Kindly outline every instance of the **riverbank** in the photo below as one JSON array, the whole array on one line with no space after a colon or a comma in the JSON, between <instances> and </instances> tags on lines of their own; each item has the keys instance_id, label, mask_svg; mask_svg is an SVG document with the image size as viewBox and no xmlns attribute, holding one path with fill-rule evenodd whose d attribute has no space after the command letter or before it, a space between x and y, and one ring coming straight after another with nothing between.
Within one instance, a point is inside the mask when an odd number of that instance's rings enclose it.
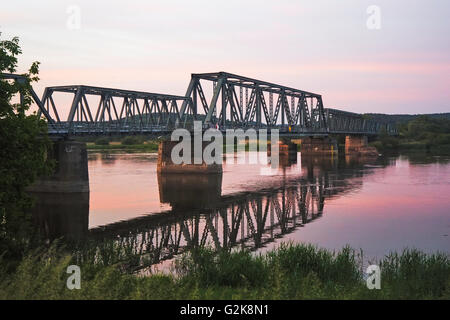
<instances>
[{"instance_id":1,"label":"riverbank","mask_svg":"<svg viewBox=\"0 0 450 320\"><path fill-rule=\"evenodd\" d=\"M37 255L30 255L23 259L14 272L8 274L1 260L0 299L450 299L450 261L448 255L442 253L426 254L416 250L407 250L401 253L390 254L377 263L381 269L381 290L369 290L366 285L365 274L360 253L347 247L338 252L332 252L309 245L297 244L285 244L263 255L255 255L247 251L225 252L216 253L210 249L193 250L177 260L175 268L178 276L158 274L147 276L140 276L124 273L120 265L103 266L89 261L79 262L72 256L53 250ZM67 277L66 268L72 264L79 264L81 272L81 290L68 290L66 286Z\"/></svg>"},{"instance_id":2,"label":"riverbank","mask_svg":"<svg viewBox=\"0 0 450 320\"><path fill-rule=\"evenodd\" d=\"M383 146L378 140L369 144L370 146L374 146L379 153L390 153L394 152L403 153L419 153L435 155L450 155L450 144L438 146L428 146L427 143L418 141L400 141L394 146ZM97 145L93 143L87 143L87 151L110 152L158 152L158 142L153 143L126 145L121 144ZM223 153L225 153L234 147L226 148L229 146L224 145ZM344 147L343 145L339 148L340 153L344 153ZM245 151L249 151L248 145L244 146ZM236 146L234 149L237 150Z\"/></svg>"},{"instance_id":3,"label":"riverbank","mask_svg":"<svg viewBox=\"0 0 450 320\"><path fill-rule=\"evenodd\" d=\"M145 152L158 152L158 142L148 142L140 144L124 144L117 142L118 143L113 143L102 145L101 144L89 143L86 144L88 151L97 151L101 152L106 151L121 151L138 152L136 151Z\"/></svg>"},{"instance_id":4,"label":"riverbank","mask_svg":"<svg viewBox=\"0 0 450 320\"><path fill-rule=\"evenodd\" d=\"M386 144L379 140L369 143L369 145L375 147L379 153L402 153L400 154L417 153L435 155L441 155L443 156L450 155L450 144L432 145L426 141L405 140L400 138L392 138L391 143Z\"/></svg>"},{"instance_id":5,"label":"riverbank","mask_svg":"<svg viewBox=\"0 0 450 320\"><path fill-rule=\"evenodd\" d=\"M431 118L427 116L420 116L408 122L397 124L399 132L399 136L390 136L385 133L381 132L376 141L371 142L370 145L376 147L379 153L391 152L410 153L426 153L434 155L450 155L450 120L445 118Z\"/></svg>"}]
</instances>

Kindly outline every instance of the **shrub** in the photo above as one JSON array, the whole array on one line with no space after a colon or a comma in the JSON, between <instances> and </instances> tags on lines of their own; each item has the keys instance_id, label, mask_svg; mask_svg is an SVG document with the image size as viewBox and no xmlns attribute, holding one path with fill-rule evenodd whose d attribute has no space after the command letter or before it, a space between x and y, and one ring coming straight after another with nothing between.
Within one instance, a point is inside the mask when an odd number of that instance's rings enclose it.
<instances>
[{"instance_id":1,"label":"shrub","mask_svg":"<svg viewBox=\"0 0 450 320\"><path fill-rule=\"evenodd\" d=\"M122 139L121 142L124 145L131 145L142 144L143 142L143 141L140 137L134 136L127 136Z\"/></svg>"},{"instance_id":2,"label":"shrub","mask_svg":"<svg viewBox=\"0 0 450 320\"><path fill-rule=\"evenodd\" d=\"M109 139L105 137L101 137L97 139L96 138L95 143L97 145L109 145Z\"/></svg>"}]
</instances>

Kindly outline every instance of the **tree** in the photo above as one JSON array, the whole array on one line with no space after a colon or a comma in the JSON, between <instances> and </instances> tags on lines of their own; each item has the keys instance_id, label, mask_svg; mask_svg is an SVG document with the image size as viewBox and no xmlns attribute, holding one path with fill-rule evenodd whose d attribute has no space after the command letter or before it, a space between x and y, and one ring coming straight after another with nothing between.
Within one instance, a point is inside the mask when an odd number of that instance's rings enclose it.
<instances>
[{"instance_id":1,"label":"tree","mask_svg":"<svg viewBox=\"0 0 450 320\"><path fill-rule=\"evenodd\" d=\"M34 62L24 76L26 80L22 82L7 80L0 77L0 205L0 255L6 250L10 254L22 250L24 245L29 244L29 225L31 218L27 211L32 204L32 200L26 191L26 187L33 183L38 176L51 173L52 162L47 160L46 155L51 143L47 135L47 125L44 119L39 119L36 113L28 114L32 101L30 93L31 83L38 80L39 62ZM11 40L2 40L0 32L0 73L16 73L18 63L17 56L22 53L19 44L19 40L16 36ZM11 101L21 93L23 98L22 103L15 103Z\"/></svg>"}]
</instances>

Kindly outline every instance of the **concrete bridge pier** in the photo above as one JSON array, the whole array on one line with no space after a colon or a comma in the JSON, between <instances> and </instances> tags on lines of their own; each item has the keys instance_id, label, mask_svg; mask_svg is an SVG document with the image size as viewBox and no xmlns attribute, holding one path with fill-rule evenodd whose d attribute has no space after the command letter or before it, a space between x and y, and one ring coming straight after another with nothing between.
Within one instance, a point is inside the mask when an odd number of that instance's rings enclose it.
<instances>
[{"instance_id":1,"label":"concrete bridge pier","mask_svg":"<svg viewBox=\"0 0 450 320\"><path fill-rule=\"evenodd\" d=\"M334 155L338 153L338 149L337 142L335 139L328 137L307 137L299 139L300 147L300 151L302 155Z\"/></svg>"},{"instance_id":2,"label":"concrete bridge pier","mask_svg":"<svg viewBox=\"0 0 450 320\"><path fill-rule=\"evenodd\" d=\"M211 164L207 164L202 157L200 165L195 163L194 152L194 146L193 141L191 147L191 159L190 164L186 163L177 164L172 161L172 156L171 156L173 148L180 142L176 141L162 141L159 143L158 154L157 173L182 173L199 174L222 173L222 163L218 164L215 163ZM205 148L210 142L203 142L202 147L202 155Z\"/></svg>"},{"instance_id":3,"label":"concrete bridge pier","mask_svg":"<svg viewBox=\"0 0 450 320\"><path fill-rule=\"evenodd\" d=\"M86 143L68 140L60 140L53 143L53 149L48 151L48 157L53 158L56 162L56 167L54 172L51 176L41 177L33 184L27 188L28 191L33 192L70 193L78 193L89 192L89 185L88 162L87 158Z\"/></svg>"},{"instance_id":4,"label":"concrete bridge pier","mask_svg":"<svg viewBox=\"0 0 450 320\"><path fill-rule=\"evenodd\" d=\"M279 141L279 151L280 155L285 155L290 156L297 155L297 144L293 142L289 139L281 139L283 140Z\"/></svg>"},{"instance_id":5,"label":"concrete bridge pier","mask_svg":"<svg viewBox=\"0 0 450 320\"><path fill-rule=\"evenodd\" d=\"M345 141L345 154L348 155L372 156L378 156L378 152L375 147L368 146L368 140L367 136L359 135L347 135Z\"/></svg>"},{"instance_id":6,"label":"concrete bridge pier","mask_svg":"<svg viewBox=\"0 0 450 320\"><path fill-rule=\"evenodd\" d=\"M280 156L285 156L297 154L297 144L293 142L289 139L280 139L278 142L278 151ZM269 157L271 154L271 143L272 142L268 141L267 146L267 153Z\"/></svg>"},{"instance_id":7,"label":"concrete bridge pier","mask_svg":"<svg viewBox=\"0 0 450 320\"><path fill-rule=\"evenodd\" d=\"M293 142L289 139L283 139L283 138L278 141L278 162L281 167L288 167L292 165L293 164L297 163L297 144ZM272 153L271 143L272 142L268 141L267 146L267 153L268 157L271 157Z\"/></svg>"}]
</instances>

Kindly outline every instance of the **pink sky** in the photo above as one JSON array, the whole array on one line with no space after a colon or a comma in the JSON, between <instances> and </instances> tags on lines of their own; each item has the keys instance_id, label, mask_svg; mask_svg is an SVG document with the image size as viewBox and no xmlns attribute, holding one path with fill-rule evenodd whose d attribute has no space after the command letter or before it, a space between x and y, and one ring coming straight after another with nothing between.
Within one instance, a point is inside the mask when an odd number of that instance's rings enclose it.
<instances>
[{"instance_id":1,"label":"pink sky","mask_svg":"<svg viewBox=\"0 0 450 320\"><path fill-rule=\"evenodd\" d=\"M0 15L0 29L3 39L19 35L24 53L20 59L20 72L24 71L35 60L41 61L41 82L34 87L40 95L46 85L81 84L184 95L191 73L226 71L290 86L322 94L326 107L336 107L356 112L415 113L448 112L450 93L450 41L448 36L450 3L444 0L432 1L345 1L322 0L316 1L280 1L268 3L257 1L156 1L146 4L135 1L110 1L106 2L53 0L44 2L18 1L2 4ZM381 9L380 30L369 30L366 25L369 15L366 11L369 5L376 5ZM80 9L80 28L73 30L66 26L71 14L66 12L72 4Z\"/></svg>"}]
</instances>

